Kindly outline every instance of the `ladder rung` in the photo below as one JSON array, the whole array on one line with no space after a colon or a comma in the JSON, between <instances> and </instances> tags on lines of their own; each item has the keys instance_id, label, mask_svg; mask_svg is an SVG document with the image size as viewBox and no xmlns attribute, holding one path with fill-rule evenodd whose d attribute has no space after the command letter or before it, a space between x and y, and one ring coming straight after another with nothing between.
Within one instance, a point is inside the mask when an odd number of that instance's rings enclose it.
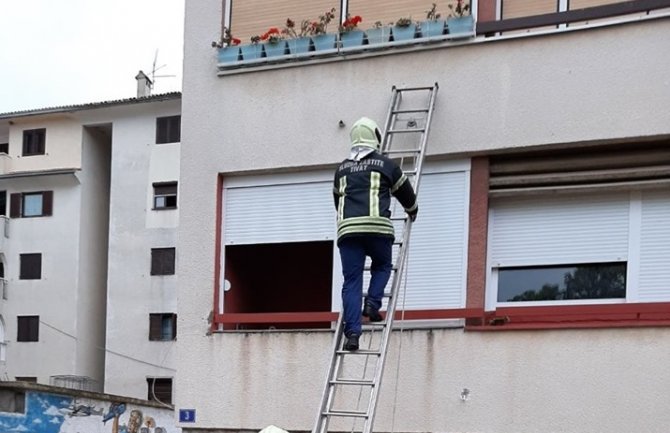
<instances>
[{"instance_id":1,"label":"ladder rung","mask_svg":"<svg viewBox=\"0 0 670 433\"><path fill-rule=\"evenodd\" d=\"M430 90L434 90L434 87L430 86L422 86L418 87L414 87L398 88L394 89L399 92L410 91Z\"/></svg>"},{"instance_id":2,"label":"ladder rung","mask_svg":"<svg viewBox=\"0 0 670 433\"><path fill-rule=\"evenodd\" d=\"M421 113L425 112L426 113L430 111L427 109L402 109L400 110L394 110L393 109L392 114L397 114L416 113Z\"/></svg>"},{"instance_id":3,"label":"ladder rung","mask_svg":"<svg viewBox=\"0 0 670 433\"><path fill-rule=\"evenodd\" d=\"M395 241L394 239L393 245L395 245L399 246L403 245L403 240L401 239L396 239Z\"/></svg>"},{"instance_id":4,"label":"ladder rung","mask_svg":"<svg viewBox=\"0 0 670 433\"><path fill-rule=\"evenodd\" d=\"M337 380L332 380L328 382L332 385L347 385L368 386L375 386L375 385L374 381L370 380L354 379L335 379Z\"/></svg>"},{"instance_id":5,"label":"ladder rung","mask_svg":"<svg viewBox=\"0 0 670 433\"><path fill-rule=\"evenodd\" d=\"M362 330L365 331L367 330L370 331L377 329L381 329L385 328L387 324L386 323L385 321L381 321L379 322L364 322L362 325Z\"/></svg>"},{"instance_id":6,"label":"ladder rung","mask_svg":"<svg viewBox=\"0 0 670 433\"><path fill-rule=\"evenodd\" d=\"M419 149L390 149L392 150L387 150L382 153L389 155L390 154L416 154L421 152L421 150Z\"/></svg>"},{"instance_id":7,"label":"ladder rung","mask_svg":"<svg viewBox=\"0 0 670 433\"><path fill-rule=\"evenodd\" d=\"M359 411L337 410L331 410L322 413L322 415L327 416L348 417L363 418L367 418L368 416L367 412L363 411Z\"/></svg>"},{"instance_id":8,"label":"ladder rung","mask_svg":"<svg viewBox=\"0 0 670 433\"><path fill-rule=\"evenodd\" d=\"M387 134L402 133L421 133L425 132L426 128L410 128L406 129L392 129L387 131Z\"/></svg>"},{"instance_id":9,"label":"ladder rung","mask_svg":"<svg viewBox=\"0 0 670 433\"><path fill-rule=\"evenodd\" d=\"M371 265L365 265L364 268L365 271L370 271L371 269ZM397 267L395 264L393 264L391 270L393 271L397 271L398 268Z\"/></svg>"},{"instance_id":10,"label":"ladder rung","mask_svg":"<svg viewBox=\"0 0 670 433\"><path fill-rule=\"evenodd\" d=\"M381 352L380 351L370 350L362 350L352 351L342 350L338 350L335 352L339 355L353 355L380 356Z\"/></svg>"}]
</instances>

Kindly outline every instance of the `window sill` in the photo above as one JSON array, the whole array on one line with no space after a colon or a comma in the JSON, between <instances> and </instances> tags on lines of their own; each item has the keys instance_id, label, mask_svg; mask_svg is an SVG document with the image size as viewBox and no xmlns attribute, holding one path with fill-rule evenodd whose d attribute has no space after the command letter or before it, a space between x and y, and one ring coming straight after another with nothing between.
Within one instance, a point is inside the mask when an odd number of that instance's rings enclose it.
<instances>
[{"instance_id":1,"label":"window sill","mask_svg":"<svg viewBox=\"0 0 670 433\"><path fill-rule=\"evenodd\" d=\"M176 210L178 209L176 205L175 207L155 207L150 210L157 211L165 211Z\"/></svg>"},{"instance_id":2,"label":"window sill","mask_svg":"<svg viewBox=\"0 0 670 433\"><path fill-rule=\"evenodd\" d=\"M497 331L530 330L563 329L623 328L640 327L661 327L670 326L670 302L658 302L656 303L638 303L598 305L551 306L531 307L504 307L486 313L484 324L470 325L466 326L467 331Z\"/></svg>"}]
</instances>

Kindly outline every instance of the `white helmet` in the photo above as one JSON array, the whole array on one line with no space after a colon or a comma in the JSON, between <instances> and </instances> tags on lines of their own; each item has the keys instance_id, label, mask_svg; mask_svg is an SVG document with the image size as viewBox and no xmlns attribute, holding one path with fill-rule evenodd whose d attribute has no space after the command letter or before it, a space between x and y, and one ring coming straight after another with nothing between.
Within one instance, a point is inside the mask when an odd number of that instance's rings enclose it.
<instances>
[{"instance_id":1,"label":"white helmet","mask_svg":"<svg viewBox=\"0 0 670 433\"><path fill-rule=\"evenodd\" d=\"M351 144L352 148L355 147L362 146L371 148L375 150L380 150L382 135L380 130L376 122L366 117L362 117L354 123L350 131Z\"/></svg>"}]
</instances>

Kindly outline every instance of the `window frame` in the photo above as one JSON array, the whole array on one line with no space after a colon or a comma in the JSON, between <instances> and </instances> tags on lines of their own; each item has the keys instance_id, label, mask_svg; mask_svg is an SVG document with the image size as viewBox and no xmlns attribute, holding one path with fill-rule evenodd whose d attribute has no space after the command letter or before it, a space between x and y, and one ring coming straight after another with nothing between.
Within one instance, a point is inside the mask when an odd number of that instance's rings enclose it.
<instances>
[{"instance_id":1,"label":"window frame","mask_svg":"<svg viewBox=\"0 0 670 433\"><path fill-rule=\"evenodd\" d=\"M146 377L147 383L147 399L150 401L156 401L160 403L173 404L174 384L174 379L171 377ZM156 386L157 382L160 382L160 386L167 388L165 389L161 389L160 392L161 396L156 391ZM169 387L169 397L167 400L163 400L159 397L167 397L166 396L167 390L168 385ZM153 386L153 392L151 391Z\"/></svg>"},{"instance_id":2,"label":"window frame","mask_svg":"<svg viewBox=\"0 0 670 433\"><path fill-rule=\"evenodd\" d=\"M23 157L30 156L45 155L46 141L46 128L37 128L33 129L23 130L23 136L22 155ZM37 143L34 143L36 139Z\"/></svg>"},{"instance_id":3,"label":"window frame","mask_svg":"<svg viewBox=\"0 0 670 433\"><path fill-rule=\"evenodd\" d=\"M156 117L156 125L155 144L160 144L179 143L181 140L181 115L175 115L171 116Z\"/></svg>"},{"instance_id":4,"label":"window frame","mask_svg":"<svg viewBox=\"0 0 670 433\"><path fill-rule=\"evenodd\" d=\"M157 182L153 183L153 206L152 210L173 210L178 208L178 181L172 181L168 182ZM159 198L164 198L166 203L164 206L159 206L157 202ZM174 194L170 191L164 191L159 193L157 190L162 188L167 189L172 189L174 186ZM174 197L174 205L167 205L168 199Z\"/></svg>"},{"instance_id":5,"label":"window frame","mask_svg":"<svg viewBox=\"0 0 670 433\"><path fill-rule=\"evenodd\" d=\"M54 191L28 191L30 192L11 193L10 195L9 218L35 218L51 216L53 215L53 209ZM41 210L39 214L31 215L25 215L25 197L34 196L36 195L41 195L42 199Z\"/></svg>"},{"instance_id":6,"label":"window frame","mask_svg":"<svg viewBox=\"0 0 670 433\"><path fill-rule=\"evenodd\" d=\"M158 342L175 341L177 338L177 313L149 313L149 341L160 341ZM164 327L165 323L170 323L170 332L168 336L164 332Z\"/></svg>"},{"instance_id":7,"label":"window frame","mask_svg":"<svg viewBox=\"0 0 670 433\"><path fill-rule=\"evenodd\" d=\"M151 257L150 276L164 276L175 275L176 267L176 247L159 247L151 249ZM171 263L167 265L165 263L165 257L160 258L158 252L165 253L172 253Z\"/></svg>"},{"instance_id":8,"label":"window frame","mask_svg":"<svg viewBox=\"0 0 670 433\"><path fill-rule=\"evenodd\" d=\"M17 316L17 342L39 342L39 315L25 315L23 316Z\"/></svg>"},{"instance_id":9,"label":"window frame","mask_svg":"<svg viewBox=\"0 0 670 433\"><path fill-rule=\"evenodd\" d=\"M19 280L42 280L42 253L19 253ZM30 272L29 266L38 266L37 271ZM28 260L32 258L38 261L34 263L23 262L24 260Z\"/></svg>"}]
</instances>

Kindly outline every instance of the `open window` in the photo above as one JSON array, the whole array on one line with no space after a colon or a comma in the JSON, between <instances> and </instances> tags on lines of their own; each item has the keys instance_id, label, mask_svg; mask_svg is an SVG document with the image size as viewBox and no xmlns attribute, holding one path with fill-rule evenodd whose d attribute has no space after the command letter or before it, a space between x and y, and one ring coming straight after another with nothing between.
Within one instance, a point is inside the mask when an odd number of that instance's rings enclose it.
<instances>
[{"instance_id":1,"label":"open window","mask_svg":"<svg viewBox=\"0 0 670 433\"><path fill-rule=\"evenodd\" d=\"M227 246L225 251L226 265L226 279L230 285L225 294L225 313L288 313L329 312L331 308L333 241L240 245ZM326 328L330 326L330 322L322 323L278 323L244 324L237 327L244 329L292 328Z\"/></svg>"}]
</instances>

